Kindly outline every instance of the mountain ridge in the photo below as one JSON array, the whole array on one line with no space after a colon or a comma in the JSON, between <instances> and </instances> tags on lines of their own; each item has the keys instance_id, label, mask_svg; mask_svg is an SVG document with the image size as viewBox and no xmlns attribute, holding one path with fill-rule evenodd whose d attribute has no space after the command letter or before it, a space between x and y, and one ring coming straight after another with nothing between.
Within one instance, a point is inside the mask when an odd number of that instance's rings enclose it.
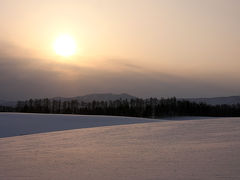
<instances>
[{"instance_id":1,"label":"mountain ridge","mask_svg":"<svg viewBox=\"0 0 240 180\"><path fill-rule=\"evenodd\" d=\"M216 105L227 104L227 105L240 104L240 96L228 96L226 97L220 97L204 98L183 98L186 100L190 100L188 101L199 103L204 103L212 105Z\"/></svg>"},{"instance_id":2,"label":"mountain ridge","mask_svg":"<svg viewBox=\"0 0 240 180\"><path fill-rule=\"evenodd\" d=\"M90 102L95 100L96 101L112 101L120 99L126 99L128 100L132 99L136 99L137 97L130 95L126 93L117 94L109 93L92 93L94 94L89 94L81 96L69 97L70 98L62 97L55 97L50 99L57 100L64 100L66 101L71 100L75 100L87 102Z\"/></svg>"},{"instance_id":3,"label":"mountain ridge","mask_svg":"<svg viewBox=\"0 0 240 180\"><path fill-rule=\"evenodd\" d=\"M134 99L138 98L138 97L125 93L118 94L110 93L94 93L90 94L87 94L82 96L66 97L58 97L48 98L51 100L57 100L66 101L75 100L87 102L98 101L114 101L120 99L128 99L126 100ZM225 97L221 97L201 98L177 98L177 100L187 100L193 102L200 103L204 103L212 105L216 105L227 104L227 105L240 104L240 96L227 96ZM17 103L17 101L0 100L0 106L9 106L14 107Z\"/></svg>"}]
</instances>

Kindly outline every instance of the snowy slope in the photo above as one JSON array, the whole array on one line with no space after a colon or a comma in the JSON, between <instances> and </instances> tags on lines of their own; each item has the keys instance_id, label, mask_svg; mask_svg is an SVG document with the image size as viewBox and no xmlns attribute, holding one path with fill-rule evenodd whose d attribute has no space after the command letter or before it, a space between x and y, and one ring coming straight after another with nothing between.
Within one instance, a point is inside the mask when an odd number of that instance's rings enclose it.
<instances>
[{"instance_id":1,"label":"snowy slope","mask_svg":"<svg viewBox=\"0 0 240 180\"><path fill-rule=\"evenodd\" d=\"M55 131L64 130L93 127L106 126L139 123L153 122L157 120L149 119L137 118L125 117L101 116L79 115L74 115L52 114L41 114L19 113L0 113L0 138L5 137L30 134L38 133Z\"/></svg>"},{"instance_id":2,"label":"snowy slope","mask_svg":"<svg viewBox=\"0 0 240 180\"><path fill-rule=\"evenodd\" d=\"M80 129L22 136L4 138L0 138L0 179L28 180L40 180L44 179L59 180L76 180L80 179L85 180L170 180L216 180L223 179L240 180L240 118L220 118L218 119L211 119L180 121L157 122L138 124L134 124Z\"/></svg>"}]
</instances>

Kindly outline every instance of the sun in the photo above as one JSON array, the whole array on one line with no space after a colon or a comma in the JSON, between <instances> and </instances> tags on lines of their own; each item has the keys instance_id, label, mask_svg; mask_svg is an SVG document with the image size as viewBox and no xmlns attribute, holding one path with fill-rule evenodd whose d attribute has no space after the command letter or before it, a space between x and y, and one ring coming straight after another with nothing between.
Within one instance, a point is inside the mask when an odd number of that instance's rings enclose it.
<instances>
[{"instance_id":1,"label":"sun","mask_svg":"<svg viewBox=\"0 0 240 180\"><path fill-rule=\"evenodd\" d=\"M76 52L76 43L74 39L69 35L65 35L67 34L63 35L62 35L58 37L57 38L54 43L53 46L54 50L56 54L61 56L68 57L74 55Z\"/></svg>"}]
</instances>

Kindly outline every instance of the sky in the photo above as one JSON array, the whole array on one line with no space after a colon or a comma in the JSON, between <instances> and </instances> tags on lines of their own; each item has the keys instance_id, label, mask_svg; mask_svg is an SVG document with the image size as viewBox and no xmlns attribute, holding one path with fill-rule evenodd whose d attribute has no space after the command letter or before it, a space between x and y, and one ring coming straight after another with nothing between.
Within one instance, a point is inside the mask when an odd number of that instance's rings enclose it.
<instances>
[{"instance_id":1,"label":"sky","mask_svg":"<svg viewBox=\"0 0 240 180\"><path fill-rule=\"evenodd\" d=\"M144 98L149 97L208 97L240 95L240 0L234 0L105 0L20 0L0 0L0 99L13 100L62 96L69 97L94 93L127 93ZM63 34L67 34L73 38L76 43L76 53L68 57L59 56L54 50L53 45L56 39Z\"/></svg>"}]
</instances>

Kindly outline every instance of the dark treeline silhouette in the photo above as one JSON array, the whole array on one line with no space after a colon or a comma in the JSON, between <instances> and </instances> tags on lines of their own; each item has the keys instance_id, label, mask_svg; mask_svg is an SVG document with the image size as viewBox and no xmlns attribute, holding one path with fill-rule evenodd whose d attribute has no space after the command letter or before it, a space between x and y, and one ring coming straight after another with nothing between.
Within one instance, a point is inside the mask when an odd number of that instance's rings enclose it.
<instances>
[{"instance_id":1,"label":"dark treeline silhouette","mask_svg":"<svg viewBox=\"0 0 240 180\"><path fill-rule=\"evenodd\" d=\"M0 112L15 112L16 110L16 108L12 108L14 107L0 105Z\"/></svg>"},{"instance_id":2,"label":"dark treeline silhouette","mask_svg":"<svg viewBox=\"0 0 240 180\"><path fill-rule=\"evenodd\" d=\"M173 98L161 99L154 98L146 99L137 99L125 100L121 99L113 101L103 101L81 102L74 100L67 101L44 99L32 99L25 101L18 101L16 107L13 108L9 107L0 106L0 111L14 111L18 112L39 113L51 113L74 114L97 115L111 115L122 116L145 117L149 117L154 118L168 116L222 116L229 117L240 116L240 104L234 105L210 105L203 103L198 103L192 102L185 100L177 100L174 96Z\"/></svg>"}]
</instances>

